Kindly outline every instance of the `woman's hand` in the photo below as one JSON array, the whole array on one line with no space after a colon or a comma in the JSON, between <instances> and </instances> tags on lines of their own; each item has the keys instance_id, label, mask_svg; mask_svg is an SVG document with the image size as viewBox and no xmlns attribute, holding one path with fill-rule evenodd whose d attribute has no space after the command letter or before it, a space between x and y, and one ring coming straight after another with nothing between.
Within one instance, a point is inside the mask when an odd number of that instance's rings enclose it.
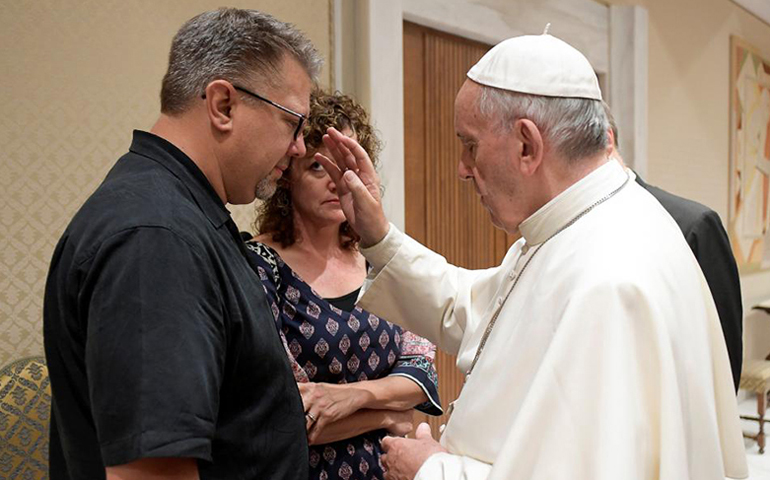
<instances>
[{"instance_id":1,"label":"woman's hand","mask_svg":"<svg viewBox=\"0 0 770 480\"><path fill-rule=\"evenodd\" d=\"M385 422L385 428L391 436L403 437L413 431L413 425L414 409L407 409L409 410L397 411L391 410L387 412Z\"/></svg>"},{"instance_id":2,"label":"woman's hand","mask_svg":"<svg viewBox=\"0 0 770 480\"><path fill-rule=\"evenodd\" d=\"M316 445L349 438L372 430L385 429L395 436L402 436L412 431L413 406L426 401L427 397L417 383L407 378L396 376L390 376L385 378L339 385L328 383L298 383L304 406L309 444Z\"/></svg>"},{"instance_id":3,"label":"woman's hand","mask_svg":"<svg viewBox=\"0 0 770 480\"><path fill-rule=\"evenodd\" d=\"M351 438L371 431L384 429L388 431L390 435L406 435L412 430L412 409L401 411L361 409L343 419L329 424L322 429L314 428L308 435L308 445L321 445Z\"/></svg>"},{"instance_id":4,"label":"woman's hand","mask_svg":"<svg viewBox=\"0 0 770 480\"><path fill-rule=\"evenodd\" d=\"M309 437L316 434L327 425L349 416L361 408L363 399L361 390L353 389L345 385L338 385L327 383L310 383L299 383L298 385L306 414L306 425Z\"/></svg>"}]
</instances>

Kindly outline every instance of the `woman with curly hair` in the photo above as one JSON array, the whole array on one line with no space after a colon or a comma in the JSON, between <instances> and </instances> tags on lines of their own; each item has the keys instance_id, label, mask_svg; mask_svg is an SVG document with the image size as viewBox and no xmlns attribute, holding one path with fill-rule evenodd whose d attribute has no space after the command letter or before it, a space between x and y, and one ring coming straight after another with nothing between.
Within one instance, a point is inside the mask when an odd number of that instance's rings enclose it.
<instances>
[{"instance_id":1,"label":"woman with curly hair","mask_svg":"<svg viewBox=\"0 0 770 480\"><path fill-rule=\"evenodd\" d=\"M367 274L366 261L358 250L358 237L345 220L334 183L313 156L319 152L328 155L321 138L331 126L357 140L375 162L380 149L380 144L363 108L344 94L315 91L311 96L311 109L304 137L308 152L304 158L294 159L284 174L274 195L259 208L255 225L259 234L256 241L246 243L265 287L297 381L305 409L309 445L310 477L316 479L383 478L379 441L385 434L404 435L411 431L414 408L433 415L443 414L438 397L437 378L433 363L435 345L356 306L355 300Z\"/></svg>"}]
</instances>

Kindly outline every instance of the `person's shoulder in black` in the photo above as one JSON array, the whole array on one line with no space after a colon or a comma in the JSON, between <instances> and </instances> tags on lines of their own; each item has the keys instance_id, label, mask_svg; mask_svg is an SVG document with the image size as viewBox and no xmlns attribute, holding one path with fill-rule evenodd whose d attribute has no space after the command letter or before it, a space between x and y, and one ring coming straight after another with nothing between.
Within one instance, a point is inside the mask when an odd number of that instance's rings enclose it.
<instances>
[{"instance_id":1,"label":"person's shoulder in black","mask_svg":"<svg viewBox=\"0 0 770 480\"><path fill-rule=\"evenodd\" d=\"M647 184L637 173L636 178L637 183L651 193L666 210L676 222L685 234L697 229L699 225L705 217L717 214L713 210L704 205L689 199L675 195L660 188Z\"/></svg>"},{"instance_id":2,"label":"person's shoulder in black","mask_svg":"<svg viewBox=\"0 0 770 480\"><path fill-rule=\"evenodd\" d=\"M742 365L742 322L743 312L739 273L726 231L717 213L710 208L697 202L678 196L657 187L649 185L637 175L635 180L655 197L677 223L698 262L710 288L719 316L727 346L736 392L739 384Z\"/></svg>"}]
</instances>

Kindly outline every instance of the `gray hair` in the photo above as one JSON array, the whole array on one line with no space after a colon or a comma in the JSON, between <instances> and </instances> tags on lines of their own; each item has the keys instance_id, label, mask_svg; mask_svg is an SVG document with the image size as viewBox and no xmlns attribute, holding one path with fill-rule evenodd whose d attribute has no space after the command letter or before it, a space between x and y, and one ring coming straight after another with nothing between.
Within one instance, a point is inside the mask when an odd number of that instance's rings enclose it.
<instances>
[{"instance_id":1,"label":"gray hair","mask_svg":"<svg viewBox=\"0 0 770 480\"><path fill-rule=\"evenodd\" d=\"M221 79L242 84L255 75L272 84L286 54L296 59L312 79L316 79L322 64L322 59L309 40L292 25L282 22L269 15L258 11L229 8L222 8L200 14L186 22L175 35L171 46L168 69L163 79L161 93L161 111L166 114L182 114L194 99L200 98L210 81Z\"/></svg>"},{"instance_id":2,"label":"gray hair","mask_svg":"<svg viewBox=\"0 0 770 480\"><path fill-rule=\"evenodd\" d=\"M516 120L525 118L535 123L540 130L546 142L570 163L597 154L606 148L609 140L607 133L608 122L602 102L598 100L575 98L551 97L519 93L482 85L482 89L478 104L481 114L497 123L496 127L504 130L511 128Z\"/></svg>"}]
</instances>

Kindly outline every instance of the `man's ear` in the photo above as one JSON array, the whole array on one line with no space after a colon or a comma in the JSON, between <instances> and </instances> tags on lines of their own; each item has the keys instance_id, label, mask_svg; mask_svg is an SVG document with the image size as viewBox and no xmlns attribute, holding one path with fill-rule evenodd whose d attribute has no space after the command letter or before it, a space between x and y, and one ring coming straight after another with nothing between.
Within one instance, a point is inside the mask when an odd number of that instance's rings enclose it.
<instances>
[{"instance_id":1,"label":"man's ear","mask_svg":"<svg viewBox=\"0 0 770 480\"><path fill-rule=\"evenodd\" d=\"M205 96L206 108L211 125L215 130L221 133L229 133L233 127L232 113L236 102L237 102L236 91L230 83L224 80L215 80L208 84L205 91Z\"/></svg>"},{"instance_id":2,"label":"man's ear","mask_svg":"<svg viewBox=\"0 0 770 480\"><path fill-rule=\"evenodd\" d=\"M520 167L521 173L527 176L533 175L541 165L544 151L543 139L538 127L531 121L527 119L519 119L514 123L513 132L520 146L519 157L520 155Z\"/></svg>"},{"instance_id":3,"label":"man's ear","mask_svg":"<svg viewBox=\"0 0 770 480\"><path fill-rule=\"evenodd\" d=\"M617 144L617 140L613 131L612 128L608 128L607 130L608 140L608 144L609 142L608 149L610 146L614 148Z\"/></svg>"}]
</instances>

